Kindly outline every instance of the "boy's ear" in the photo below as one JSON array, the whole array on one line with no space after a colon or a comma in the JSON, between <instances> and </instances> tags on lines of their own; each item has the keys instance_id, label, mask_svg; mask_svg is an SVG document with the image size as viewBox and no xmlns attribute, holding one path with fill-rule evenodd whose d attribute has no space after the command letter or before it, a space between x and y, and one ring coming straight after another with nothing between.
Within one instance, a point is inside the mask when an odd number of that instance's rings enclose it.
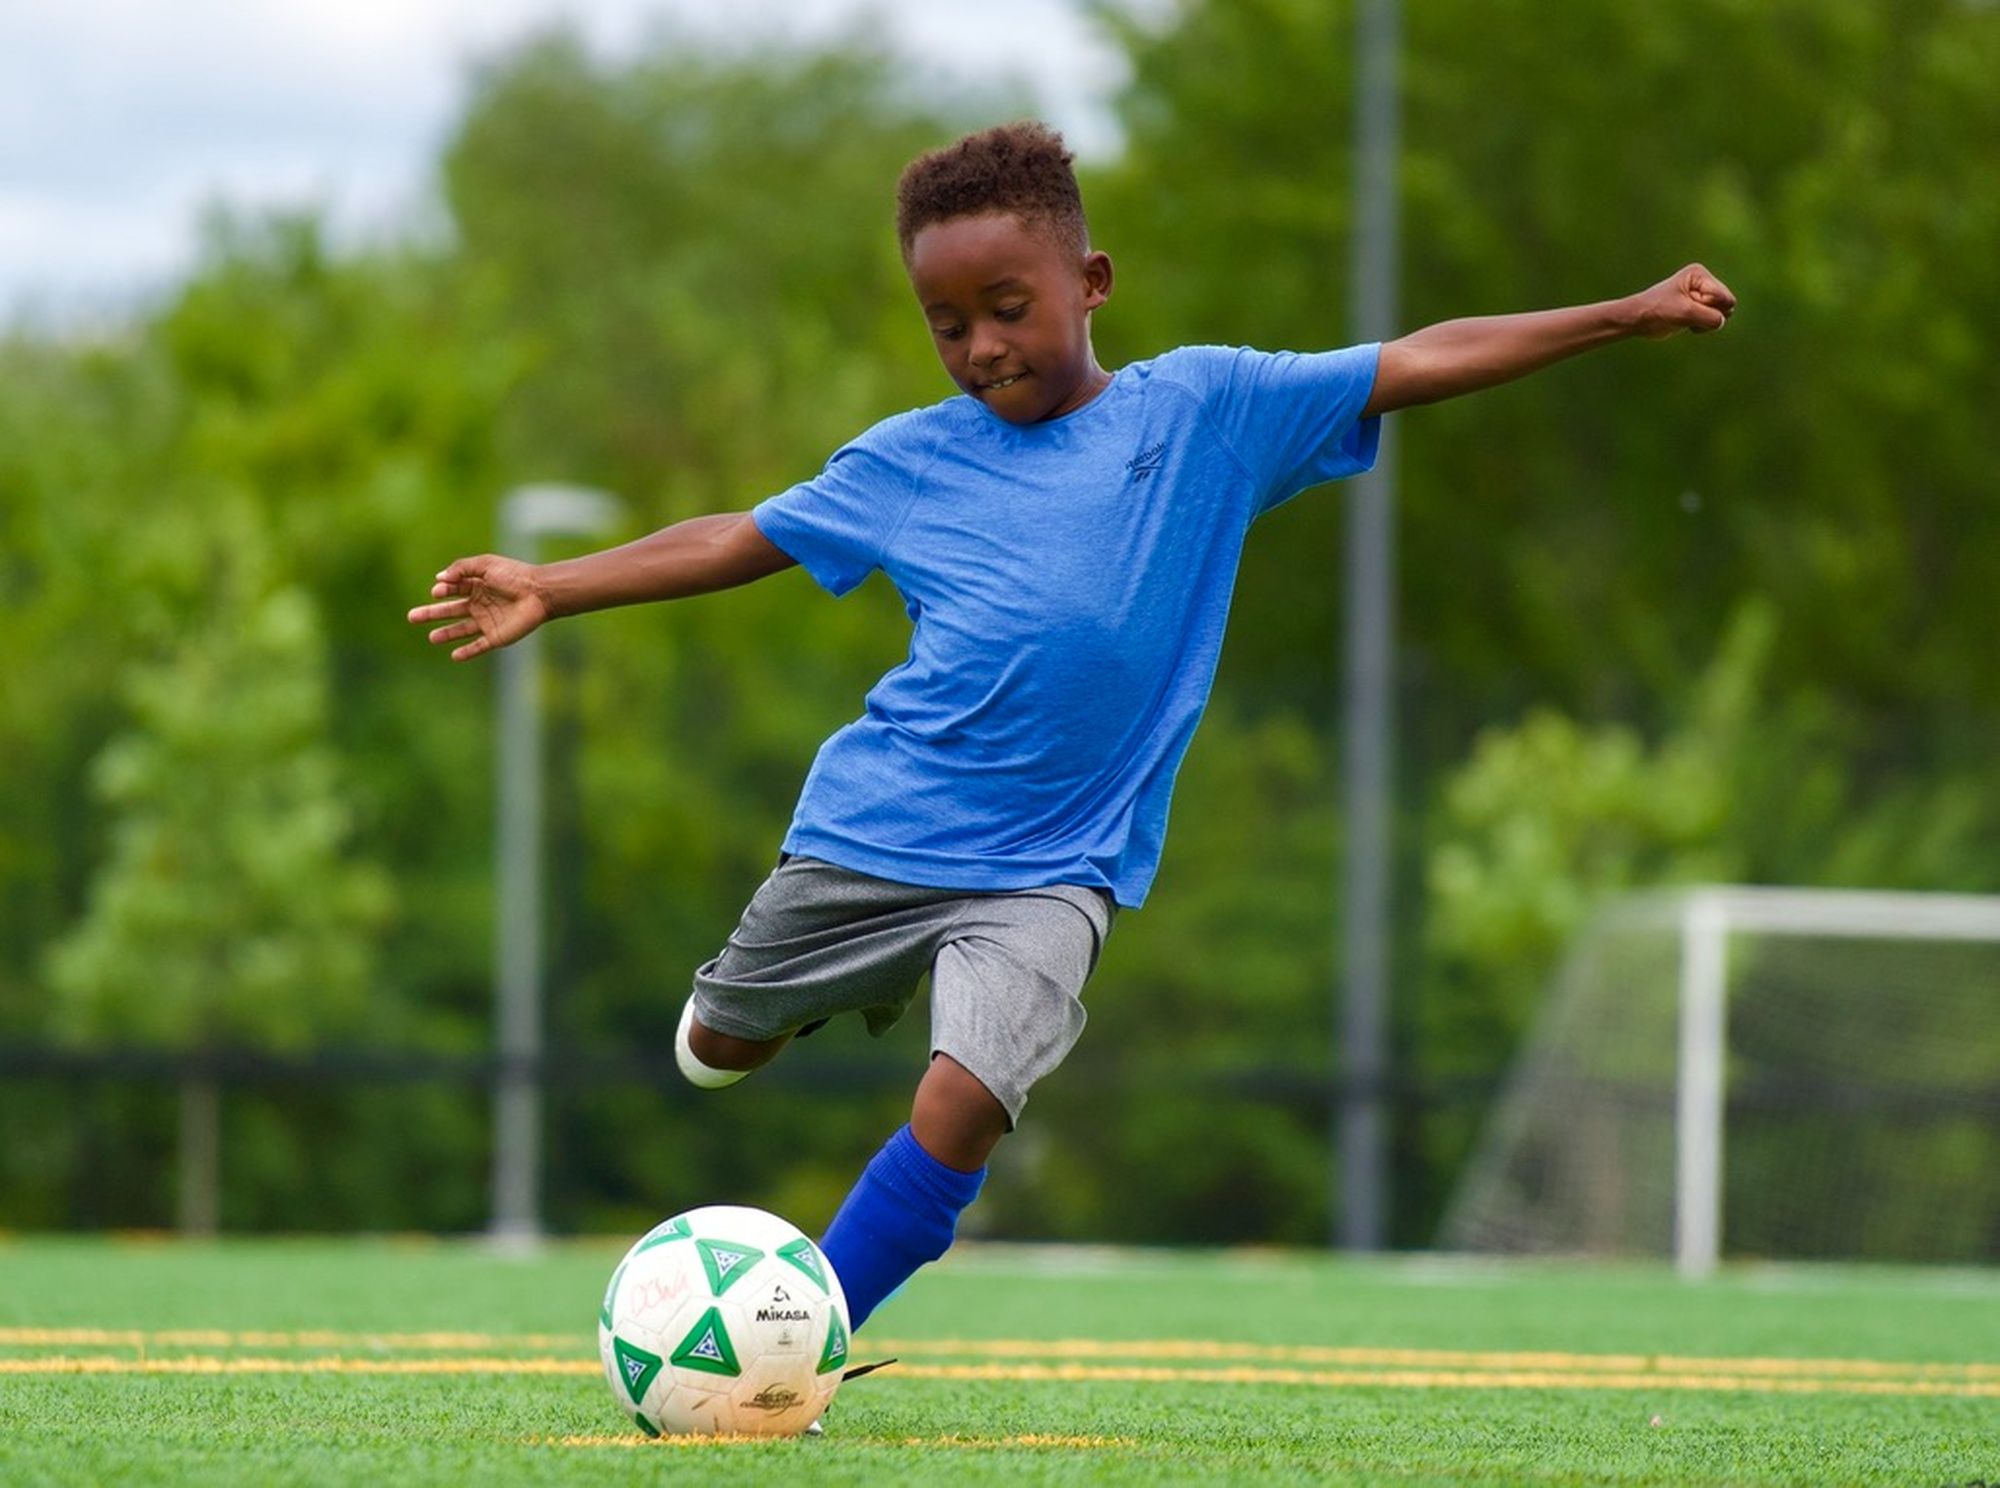
<instances>
[{"instance_id":1,"label":"boy's ear","mask_svg":"<svg viewBox=\"0 0 2000 1488\"><path fill-rule=\"evenodd\" d=\"M1112 293L1114 278L1113 264L1109 255L1101 251L1093 251L1086 254L1082 266L1086 296L1084 309L1093 310L1107 301Z\"/></svg>"}]
</instances>

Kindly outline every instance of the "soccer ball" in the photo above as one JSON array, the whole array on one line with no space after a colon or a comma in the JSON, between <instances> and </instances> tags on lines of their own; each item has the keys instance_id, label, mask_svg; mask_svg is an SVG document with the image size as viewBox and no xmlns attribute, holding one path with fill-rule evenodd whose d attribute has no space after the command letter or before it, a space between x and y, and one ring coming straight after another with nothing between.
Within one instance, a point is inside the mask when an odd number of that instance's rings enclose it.
<instances>
[{"instance_id":1,"label":"soccer ball","mask_svg":"<svg viewBox=\"0 0 2000 1488\"><path fill-rule=\"evenodd\" d=\"M600 1356L613 1397L647 1434L800 1434L822 1415L841 1383L848 1356L849 1321L838 1278L812 1241L780 1217L749 1207L708 1206L667 1219L634 1244L612 1274L599 1315Z\"/></svg>"}]
</instances>

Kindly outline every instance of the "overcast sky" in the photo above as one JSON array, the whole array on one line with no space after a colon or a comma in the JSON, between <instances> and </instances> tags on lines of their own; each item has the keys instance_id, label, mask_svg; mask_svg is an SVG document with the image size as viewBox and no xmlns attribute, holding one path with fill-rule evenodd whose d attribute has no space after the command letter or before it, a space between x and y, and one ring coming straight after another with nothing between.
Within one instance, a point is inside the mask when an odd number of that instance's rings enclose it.
<instances>
[{"instance_id":1,"label":"overcast sky","mask_svg":"<svg viewBox=\"0 0 2000 1488\"><path fill-rule=\"evenodd\" d=\"M321 203L345 230L364 231L409 220L425 196L438 147L463 98L464 62L561 17L575 22L602 52L628 52L662 19L702 35L826 37L873 13L897 47L947 75L990 84L996 72L1013 72L1033 86L1046 115L1089 154L1115 143L1106 100L1121 76L1117 54L1066 0L673 0L0 0L0 316L58 317L115 306L173 277L188 264L203 203Z\"/></svg>"}]
</instances>

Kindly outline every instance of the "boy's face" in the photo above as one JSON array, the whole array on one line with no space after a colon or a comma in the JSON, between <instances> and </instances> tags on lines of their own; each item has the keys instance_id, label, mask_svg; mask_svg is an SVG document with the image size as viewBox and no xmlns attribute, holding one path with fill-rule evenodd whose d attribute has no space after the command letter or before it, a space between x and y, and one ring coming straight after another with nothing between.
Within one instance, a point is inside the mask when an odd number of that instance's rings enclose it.
<instances>
[{"instance_id":1,"label":"boy's face","mask_svg":"<svg viewBox=\"0 0 2000 1488\"><path fill-rule=\"evenodd\" d=\"M1026 424L1060 416L1080 407L1104 387L1109 378L1096 364L1089 338L1089 314L1110 296L1112 263L1101 251L1079 256L1010 212L996 212L939 221L920 230L912 242L907 269L944 367L959 387L1009 423Z\"/></svg>"}]
</instances>

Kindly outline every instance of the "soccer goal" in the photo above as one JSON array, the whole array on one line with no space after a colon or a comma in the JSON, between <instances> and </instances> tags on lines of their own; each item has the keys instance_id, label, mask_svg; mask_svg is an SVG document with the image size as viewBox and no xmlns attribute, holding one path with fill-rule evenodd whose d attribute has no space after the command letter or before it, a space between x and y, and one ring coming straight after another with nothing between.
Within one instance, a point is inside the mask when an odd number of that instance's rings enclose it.
<instances>
[{"instance_id":1,"label":"soccer goal","mask_svg":"<svg viewBox=\"0 0 2000 1488\"><path fill-rule=\"evenodd\" d=\"M1615 901L1579 937L1556 979L1446 1212L1439 1239L1443 1248L1475 1252L1673 1256L1683 1275L1707 1275L1728 1255L1979 1263L2000 1260L2000 897L1707 886Z\"/></svg>"}]
</instances>

